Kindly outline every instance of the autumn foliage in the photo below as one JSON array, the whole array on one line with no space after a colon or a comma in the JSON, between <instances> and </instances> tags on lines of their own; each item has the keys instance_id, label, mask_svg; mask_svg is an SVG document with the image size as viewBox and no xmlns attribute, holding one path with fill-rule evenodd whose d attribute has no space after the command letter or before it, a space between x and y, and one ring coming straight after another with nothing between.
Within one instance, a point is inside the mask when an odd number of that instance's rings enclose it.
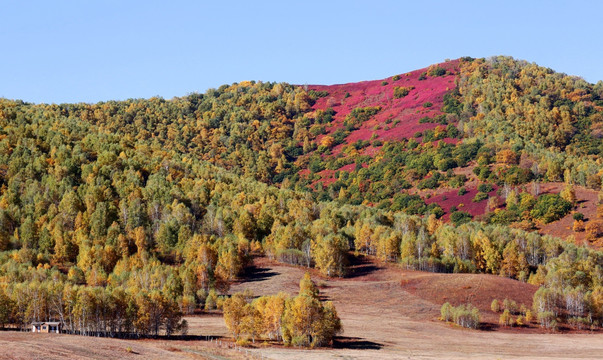
<instances>
[{"instance_id":1,"label":"autumn foliage","mask_svg":"<svg viewBox=\"0 0 603 360\"><path fill-rule=\"evenodd\" d=\"M186 330L181 316L202 308L214 309L254 256L261 255L298 266L313 267L327 277L345 277L351 252L402 264L405 268L431 271L492 273L544 286L536 302L535 315L543 326L552 328L559 319L596 326L601 323L601 252L524 230L560 220L579 206L575 186L601 189L603 86L504 56L485 59L462 58L380 81L328 86L296 86L283 83L241 82L169 100L157 98L102 102L95 104L33 104L0 98L0 325L22 327L34 320L56 320L66 323L68 332L114 336L149 336ZM240 296L228 297L225 318L235 337L270 339L307 346L327 345L339 328L333 306L304 293L290 299L285 294L255 302ZM590 244L596 244L603 235L599 209L599 219L576 219L575 231L584 231ZM559 194L533 192L541 182L563 182L569 185ZM326 330L315 329L313 323L324 325Z\"/></svg>"},{"instance_id":2,"label":"autumn foliage","mask_svg":"<svg viewBox=\"0 0 603 360\"><path fill-rule=\"evenodd\" d=\"M318 290L307 272L300 282L299 295L291 297L283 293L271 296L262 296L250 302L241 294L236 294L225 300L223 306L225 323L237 341L244 343L250 341L254 342L259 339L271 340L294 346L318 347L332 344L333 338L343 330L340 320L334 307L331 302L321 302L318 295Z\"/></svg>"}]
</instances>

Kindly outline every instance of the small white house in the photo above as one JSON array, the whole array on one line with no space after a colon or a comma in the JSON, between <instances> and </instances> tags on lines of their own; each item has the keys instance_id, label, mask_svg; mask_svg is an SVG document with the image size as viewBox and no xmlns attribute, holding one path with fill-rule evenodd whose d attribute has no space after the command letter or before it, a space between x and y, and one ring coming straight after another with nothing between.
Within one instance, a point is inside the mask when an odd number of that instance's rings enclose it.
<instances>
[{"instance_id":1,"label":"small white house","mask_svg":"<svg viewBox=\"0 0 603 360\"><path fill-rule=\"evenodd\" d=\"M32 325L32 332L41 332L41 329L43 322L33 322Z\"/></svg>"},{"instance_id":2,"label":"small white house","mask_svg":"<svg viewBox=\"0 0 603 360\"><path fill-rule=\"evenodd\" d=\"M32 325L32 332L45 333L60 333L60 322L33 322Z\"/></svg>"}]
</instances>

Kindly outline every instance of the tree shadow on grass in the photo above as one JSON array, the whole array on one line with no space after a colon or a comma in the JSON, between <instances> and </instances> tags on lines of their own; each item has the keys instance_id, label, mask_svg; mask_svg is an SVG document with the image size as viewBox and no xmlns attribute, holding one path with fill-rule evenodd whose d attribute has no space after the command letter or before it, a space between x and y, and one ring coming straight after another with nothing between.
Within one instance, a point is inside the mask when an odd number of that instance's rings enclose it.
<instances>
[{"instance_id":1,"label":"tree shadow on grass","mask_svg":"<svg viewBox=\"0 0 603 360\"><path fill-rule=\"evenodd\" d=\"M258 267L253 265L246 268L242 277L242 282L252 282L263 281L280 274L280 273L274 271L268 268Z\"/></svg>"},{"instance_id":2,"label":"tree shadow on grass","mask_svg":"<svg viewBox=\"0 0 603 360\"><path fill-rule=\"evenodd\" d=\"M367 275L376 271L380 269L380 268L363 256L357 256L350 254L349 258L348 256L349 261L348 274L344 277L348 278L352 278L361 277Z\"/></svg>"},{"instance_id":3,"label":"tree shadow on grass","mask_svg":"<svg viewBox=\"0 0 603 360\"><path fill-rule=\"evenodd\" d=\"M495 331L501 327L497 324L486 322L484 322L479 324L479 328L478 329L482 331Z\"/></svg>"},{"instance_id":4,"label":"tree shadow on grass","mask_svg":"<svg viewBox=\"0 0 603 360\"><path fill-rule=\"evenodd\" d=\"M154 337L152 338L156 339L176 341L214 341L227 339L223 336L217 335L172 335L168 337L163 335L162 336Z\"/></svg>"},{"instance_id":5,"label":"tree shadow on grass","mask_svg":"<svg viewBox=\"0 0 603 360\"><path fill-rule=\"evenodd\" d=\"M367 350L379 350L384 346L378 343L366 340L357 337L353 337L337 336L333 341L333 348L338 349L344 349Z\"/></svg>"}]
</instances>

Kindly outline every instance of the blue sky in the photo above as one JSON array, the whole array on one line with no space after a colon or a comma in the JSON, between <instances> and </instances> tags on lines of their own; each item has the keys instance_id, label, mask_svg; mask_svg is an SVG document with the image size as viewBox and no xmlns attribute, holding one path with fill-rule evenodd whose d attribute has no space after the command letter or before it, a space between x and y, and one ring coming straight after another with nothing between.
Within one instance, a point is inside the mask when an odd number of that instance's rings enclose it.
<instances>
[{"instance_id":1,"label":"blue sky","mask_svg":"<svg viewBox=\"0 0 603 360\"><path fill-rule=\"evenodd\" d=\"M383 78L461 56L485 57L493 55L508 55L540 64L568 74L581 76L592 83L603 79L602 2L594 1L369 1L124 1L58 1L0 1L0 97L36 102L92 102L158 96L168 98L244 80L281 81L299 84L330 84Z\"/></svg>"}]
</instances>

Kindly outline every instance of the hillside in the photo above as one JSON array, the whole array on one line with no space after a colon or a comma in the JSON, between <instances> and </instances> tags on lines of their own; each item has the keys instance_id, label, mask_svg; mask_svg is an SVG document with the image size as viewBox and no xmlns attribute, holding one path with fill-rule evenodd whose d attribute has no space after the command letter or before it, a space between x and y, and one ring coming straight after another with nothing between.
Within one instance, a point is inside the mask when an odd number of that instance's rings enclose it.
<instances>
[{"instance_id":1,"label":"hillside","mask_svg":"<svg viewBox=\"0 0 603 360\"><path fill-rule=\"evenodd\" d=\"M314 269L325 277L351 277L355 254L364 254L409 270L471 274L456 277L470 282L489 274L527 282L535 293L532 305L541 326L554 330L559 322L572 329L598 328L603 320L603 255L599 250L603 236L602 177L603 83L593 84L511 58L499 57L487 59L462 58L381 80L326 86L245 81L170 100L156 98L86 104L33 104L0 99L0 326L26 327L32 320L61 319L72 333L142 337L186 331L182 316L229 300L230 290L257 257ZM336 324L337 313L327 302L320 312ZM258 304L243 296L233 298L247 309ZM309 302L322 307L316 297ZM488 296L479 299L482 309Z\"/></svg>"},{"instance_id":2,"label":"hillside","mask_svg":"<svg viewBox=\"0 0 603 360\"><path fill-rule=\"evenodd\" d=\"M401 192L419 194L426 204L437 204L441 208L416 207L421 199L412 198L414 208L407 207L408 196L401 201L405 211L434 213L446 220L460 203L463 211L474 217L507 224L522 220L533 221L522 226L548 233L560 234L559 227L569 225L540 225L542 219L529 219L504 205L508 193L541 195L540 182L564 180L577 186L570 191L582 193L573 203L586 203L597 197L602 175L600 155L603 148L601 140L601 84L594 85L534 65L501 57L486 60L465 59L452 61L382 80L330 86L308 86L321 96L307 116L323 120L326 114L333 114L324 134L317 137L316 144L329 144L347 134L342 143L322 152L322 159L327 169L312 173L312 169L301 172L310 179L318 198L329 198L374 204L387 208L398 208L395 196ZM357 126L350 128L350 120L358 109L370 109L375 113ZM432 155L431 159L409 157L408 151L418 149L420 155ZM588 214L587 219L596 219L593 207L581 206ZM408 95L396 99L395 88L408 89ZM589 237L580 231L572 234L579 242ZM483 183L491 184L483 195L477 186ZM556 222L557 215L543 223ZM404 157L398 161L400 151L405 151ZM400 147L407 140L411 146ZM440 141L453 146L439 146ZM356 185L363 195L356 195ZM557 195L564 188L557 186ZM558 216L568 219L567 213ZM593 242L599 234L589 238ZM506 112L510 116L501 118Z\"/></svg>"},{"instance_id":3,"label":"hillside","mask_svg":"<svg viewBox=\"0 0 603 360\"><path fill-rule=\"evenodd\" d=\"M503 205L509 191L538 193L533 184L562 181L598 191L601 186L600 152L603 146L601 139L601 87L511 58L476 59L464 58L376 81L328 86L293 86L285 84L243 82L172 100L155 99L87 104L53 105L45 112L66 115L98 126L101 131L120 136L129 141L144 140L169 151L209 162L239 175L287 188L309 191L315 200L373 205L414 214L435 214L448 220L453 205L439 206L428 200L435 190L450 199L464 185L469 194L477 195L479 183L488 183L498 192L486 209L486 196L480 193L475 207L463 197L466 213L474 217L496 209L507 210ZM518 213L513 211L494 218L495 222L509 224L518 220ZM5 103L5 116L10 119L15 104ZM539 217L531 217L530 227L535 230ZM516 120L531 115L527 122Z\"/></svg>"}]
</instances>

